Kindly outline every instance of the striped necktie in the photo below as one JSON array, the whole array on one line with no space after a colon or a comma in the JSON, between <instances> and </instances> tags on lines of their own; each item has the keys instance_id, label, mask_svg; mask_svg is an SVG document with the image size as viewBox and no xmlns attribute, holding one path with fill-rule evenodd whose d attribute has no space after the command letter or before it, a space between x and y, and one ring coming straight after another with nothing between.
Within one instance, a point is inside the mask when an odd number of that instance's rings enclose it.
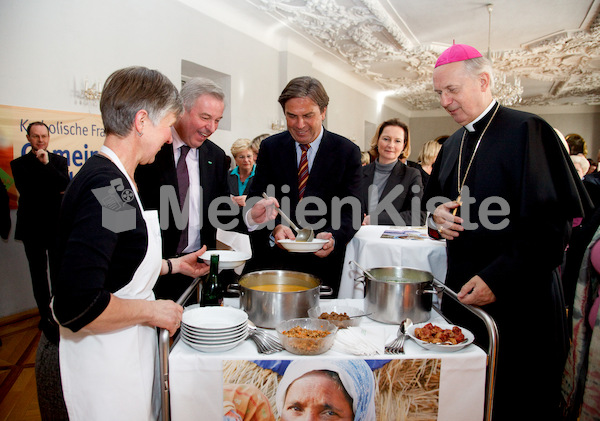
<instances>
[{"instance_id":1,"label":"striped necktie","mask_svg":"<svg viewBox=\"0 0 600 421\"><path fill-rule=\"evenodd\" d=\"M310 147L310 144L301 144L299 145L302 150L298 172L298 182L299 198L301 199L303 198L309 174L308 165L307 152Z\"/></svg>"}]
</instances>

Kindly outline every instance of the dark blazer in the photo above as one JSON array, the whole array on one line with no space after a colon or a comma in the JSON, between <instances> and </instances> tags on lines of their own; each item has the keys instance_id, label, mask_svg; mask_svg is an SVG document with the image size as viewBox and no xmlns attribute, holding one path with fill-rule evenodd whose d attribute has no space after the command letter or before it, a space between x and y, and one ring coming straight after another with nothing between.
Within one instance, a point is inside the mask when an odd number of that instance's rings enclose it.
<instances>
[{"instance_id":1,"label":"dark blazer","mask_svg":"<svg viewBox=\"0 0 600 421\"><path fill-rule=\"evenodd\" d=\"M253 244L253 262L247 266L256 269L278 268L306 272L319 276L324 283L337 289L346 245L358 230L362 217L362 207L359 200L360 154L359 147L344 137L325 130L308 178L304 199L319 198L328 206L325 215L306 217L306 221L311 224L320 222L324 224L315 232L331 232L335 240L334 252L325 258L319 258L310 253L289 253L268 245L269 229L263 229L252 232ZM292 220L297 221L296 208L299 202L296 144L289 132L285 131L265 139L261 144L258 157L255 176L248 197L261 196L263 192L276 197L284 210ZM337 199L354 201L354 208L348 205L341 208L332 205ZM306 208L315 210L309 201Z\"/></svg>"},{"instance_id":2,"label":"dark blazer","mask_svg":"<svg viewBox=\"0 0 600 421\"><path fill-rule=\"evenodd\" d=\"M329 211L325 217L325 226L316 232L325 231L330 232L334 235L337 245L346 245L357 231L352 225L352 213L350 207L344 207L340 214L342 224L338 227L333 227L333 216L330 204L334 198L359 197L360 148L349 140L339 135L324 130L323 137L308 178L304 197L316 197L321 199L328 205ZM255 176L249 195L258 196L267 191L267 186L272 185L275 189L275 196L283 206L281 199L285 196L289 200L290 208L290 218L296 221L296 207L299 201L296 146L295 142L288 131L270 137L261 143ZM307 217L307 222L316 222L324 216Z\"/></svg>"},{"instance_id":3,"label":"dark blazer","mask_svg":"<svg viewBox=\"0 0 600 421\"><path fill-rule=\"evenodd\" d=\"M160 186L173 186L178 195L178 184L172 144L165 144L157 154L154 163L138 166L135 173L135 179L138 186L140 198L145 209L159 210L163 243L163 256L167 258L175 255L181 232L175 225L173 213L169 207L168 215L160 214ZM214 249L216 245L216 227L210 223L208 209L211 202L216 198L229 196L227 184L227 176L228 166L225 158L226 154L219 146L207 139L199 148L199 161L200 182L202 189L202 226L200 232L202 245L206 245L208 249ZM163 231L162 226L168 221L168 226Z\"/></svg>"},{"instance_id":4,"label":"dark blazer","mask_svg":"<svg viewBox=\"0 0 600 421\"><path fill-rule=\"evenodd\" d=\"M398 215L391 215L385 209L377 216L377 225L423 225L425 222L426 212L420 210L420 203L423 193L423 189L420 172L415 168L408 167L399 161L394 167L381 193L379 202L387 196L398 185L402 186L402 190L398 193L394 192L395 196L392 203L404 223L400 224L398 219ZM361 190L361 201L366 212L368 212L368 194L369 188L373 183L376 166L375 162L362 167ZM418 198L418 203L415 205L418 215L413 215L411 207L413 198ZM416 193L412 191L413 186L418 186L418 190ZM413 223L413 216L415 220Z\"/></svg>"},{"instance_id":5,"label":"dark blazer","mask_svg":"<svg viewBox=\"0 0 600 421\"><path fill-rule=\"evenodd\" d=\"M63 194L70 180L68 172L68 162L66 158L49 152L49 164L43 165L32 152L10 162L15 185L19 193L15 239L27 241L28 240L53 239L57 231L58 218ZM40 230L39 222L43 224L46 229Z\"/></svg>"},{"instance_id":6,"label":"dark blazer","mask_svg":"<svg viewBox=\"0 0 600 421\"><path fill-rule=\"evenodd\" d=\"M255 176L250 177L247 182L244 192L239 193L238 186L238 176L234 174L230 170L227 177L229 192L231 194L234 196L238 196L246 194L247 195L250 190L252 184Z\"/></svg>"}]
</instances>

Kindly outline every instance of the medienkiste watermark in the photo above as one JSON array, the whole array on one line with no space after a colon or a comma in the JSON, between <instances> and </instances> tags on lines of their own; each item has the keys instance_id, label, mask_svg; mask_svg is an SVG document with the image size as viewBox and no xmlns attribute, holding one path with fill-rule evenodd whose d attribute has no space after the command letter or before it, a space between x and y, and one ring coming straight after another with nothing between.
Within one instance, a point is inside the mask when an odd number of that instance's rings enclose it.
<instances>
[{"instance_id":1,"label":"medienkiste watermark","mask_svg":"<svg viewBox=\"0 0 600 421\"><path fill-rule=\"evenodd\" d=\"M278 196L281 210L288 215L294 215L299 225L317 230L329 227L334 230L340 229L344 224L351 224L354 229L359 229L364 217L363 208L359 199L355 196L333 197L328 204L321 197L307 196L298 203L293 213L291 207L290 186L282 186ZM92 190L102 207L102 226L116 233L135 229L135 208L128 204L136 198L131 189L124 189L122 179L114 179L109 186ZM477 215L474 222L470 210L475 207L476 201L466 185L461 196L461 216L465 229L472 230L482 227L488 230L502 230L509 225L510 205L503 197L491 196L482 200L477 207ZM377 203L375 210L370 215L370 224L377 225L380 215L386 214L395 226L420 226L423 222L422 200L419 196L420 186L411 186L410 212L403 212L404 218L393 203L406 193L403 185L397 185ZM238 216L246 214L261 198L253 197L248 199L244 208L238 207L228 195L213 199L208 207L208 220L211 226L225 230L236 229L243 219ZM160 189L159 214L161 230L167 230L172 220L179 231L185 229L189 220L189 195L185 200L183 207L179 207L179 201L175 188L170 185L162 185ZM425 207L427 212L433 213L438 205L452 201L446 197L438 196L428 200ZM368 192L369 201L373 198L379 198L379 189L373 185ZM266 190L267 196L276 197L276 187L270 184ZM279 220L273 220L259 226L274 229ZM204 220L202 212L203 205L198 203L200 229ZM202 187L200 187L200 203L202 200Z\"/></svg>"}]
</instances>

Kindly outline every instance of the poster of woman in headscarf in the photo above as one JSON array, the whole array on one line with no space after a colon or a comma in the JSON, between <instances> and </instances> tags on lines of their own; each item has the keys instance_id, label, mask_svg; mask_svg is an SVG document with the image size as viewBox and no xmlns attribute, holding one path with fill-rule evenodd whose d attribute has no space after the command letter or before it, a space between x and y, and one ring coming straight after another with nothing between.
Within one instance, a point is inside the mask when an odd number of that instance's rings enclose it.
<instances>
[{"instance_id":1,"label":"poster of woman in headscarf","mask_svg":"<svg viewBox=\"0 0 600 421\"><path fill-rule=\"evenodd\" d=\"M364 421L387 420L436 420L438 411L440 370L441 360L431 359L405 360L320 359L307 358L291 360L224 361L223 369L224 391L224 417L226 421L254 420L258 421L321 420L347 420Z\"/></svg>"}]
</instances>

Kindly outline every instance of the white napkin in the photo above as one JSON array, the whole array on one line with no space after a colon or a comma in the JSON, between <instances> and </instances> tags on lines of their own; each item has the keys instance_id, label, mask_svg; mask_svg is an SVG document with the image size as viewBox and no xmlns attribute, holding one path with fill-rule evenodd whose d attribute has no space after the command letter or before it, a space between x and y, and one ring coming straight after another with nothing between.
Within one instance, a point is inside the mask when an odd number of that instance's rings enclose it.
<instances>
[{"instance_id":1,"label":"white napkin","mask_svg":"<svg viewBox=\"0 0 600 421\"><path fill-rule=\"evenodd\" d=\"M385 335L383 327L377 326L369 326L369 331L359 326L354 326L343 329L339 329L336 336L332 349L335 351L355 355L384 355Z\"/></svg>"}]
</instances>

